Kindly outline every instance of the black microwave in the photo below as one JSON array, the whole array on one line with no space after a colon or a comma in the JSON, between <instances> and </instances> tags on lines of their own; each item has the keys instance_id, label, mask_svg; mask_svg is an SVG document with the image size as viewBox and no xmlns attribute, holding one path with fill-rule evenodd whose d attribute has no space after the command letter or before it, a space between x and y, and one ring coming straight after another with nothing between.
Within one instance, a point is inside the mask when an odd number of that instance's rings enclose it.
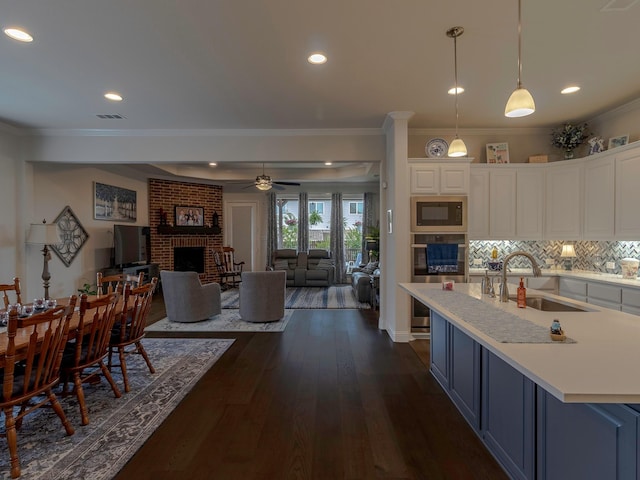
<instances>
[{"instance_id":1,"label":"black microwave","mask_svg":"<svg viewBox=\"0 0 640 480\"><path fill-rule=\"evenodd\" d=\"M421 196L419 197L411 197L411 228L412 232L467 232L467 196Z\"/></svg>"}]
</instances>

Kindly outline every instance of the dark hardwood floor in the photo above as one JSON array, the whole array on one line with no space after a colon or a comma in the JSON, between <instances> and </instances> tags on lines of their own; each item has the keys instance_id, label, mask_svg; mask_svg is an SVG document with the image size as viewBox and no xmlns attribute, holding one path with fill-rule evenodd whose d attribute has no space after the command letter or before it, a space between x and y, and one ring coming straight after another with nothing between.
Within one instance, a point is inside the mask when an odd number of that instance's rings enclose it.
<instances>
[{"instance_id":1,"label":"dark hardwood floor","mask_svg":"<svg viewBox=\"0 0 640 480\"><path fill-rule=\"evenodd\" d=\"M508 478L464 420L408 344L394 344L384 331L378 331L376 313L369 310L297 310L283 333L220 333L207 336L236 339L233 345L209 371L118 475L116 479L254 479L258 480L287 479L501 479ZM150 322L165 316L162 302L159 296L155 301Z\"/></svg>"}]
</instances>

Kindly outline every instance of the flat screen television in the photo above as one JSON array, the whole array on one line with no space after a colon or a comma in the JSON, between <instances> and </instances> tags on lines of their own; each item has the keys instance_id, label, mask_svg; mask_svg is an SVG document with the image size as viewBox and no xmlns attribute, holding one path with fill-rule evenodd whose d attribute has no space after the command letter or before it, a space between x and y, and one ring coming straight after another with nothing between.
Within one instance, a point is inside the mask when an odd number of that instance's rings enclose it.
<instances>
[{"instance_id":1,"label":"flat screen television","mask_svg":"<svg viewBox=\"0 0 640 480\"><path fill-rule=\"evenodd\" d=\"M114 264L117 266L125 266L133 264L145 264L150 262L150 244L150 228L146 226L124 225L116 225L114 227Z\"/></svg>"}]
</instances>

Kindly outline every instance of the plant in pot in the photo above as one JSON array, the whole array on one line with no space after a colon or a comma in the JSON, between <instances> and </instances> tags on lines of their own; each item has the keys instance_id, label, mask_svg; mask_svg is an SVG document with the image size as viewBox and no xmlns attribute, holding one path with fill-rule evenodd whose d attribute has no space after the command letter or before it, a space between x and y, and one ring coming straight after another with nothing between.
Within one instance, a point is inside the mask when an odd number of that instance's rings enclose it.
<instances>
[{"instance_id":1,"label":"plant in pot","mask_svg":"<svg viewBox=\"0 0 640 480\"><path fill-rule=\"evenodd\" d=\"M366 228L366 233L364 237L365 243L365 249L369 254L369 260L372 261L378 260L379 256L379 246L380 230L378 226L370 226Z\"/></svg>"}]
</instances>

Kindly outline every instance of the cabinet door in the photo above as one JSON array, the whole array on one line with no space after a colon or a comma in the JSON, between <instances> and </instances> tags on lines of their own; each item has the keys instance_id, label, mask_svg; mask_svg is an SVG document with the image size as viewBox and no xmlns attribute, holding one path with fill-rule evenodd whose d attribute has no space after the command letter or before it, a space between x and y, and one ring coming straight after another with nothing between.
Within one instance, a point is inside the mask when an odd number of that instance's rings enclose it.
<instances>
[{"instance_id":1,"label":"cabinet door","mask_svg":"<svg viewBox=\"0 0 640 480\"><path fill-rule=\"evenodd\" d=\"M537 409L537 444L538 458L537 462L538 478L542 480L569 479L637 479L636 456L637 435L636 426L640 416L637 411L625 405L615 404L600 404L562 403L541 388L538 388Z\"/></svg>"},{"instance_id":2,"label":"cabinet door","mask_svg":"<svg viewBox=\"0 0 640 480\"><path fill-rule=\"evenodd\" d=\"M440 194L467 194L468 192L469 165L463 164L465 165L442 165L440 168Z\"/></svg>"},{"instance_id":3,"label":"cabinet door","mask_svg":"<svg viewBox=\"0 0 640 480\"><path fill-rule=\"evenodd\" d=\"M501 169L490 172L489 199L489 228L490 238L503 239L511 239L515 238L516 232L516 172L512 169Z\"/></svg>"},{"instance_id":4,"label":"cabinet door","mask_svg":"<svg viewBox=\"0 0 640 480\"><path fill-rule=\"evenodd\" d=\"M543 239L544 186L544 170L538 168L524 167L517 170L516 177L516 238L530 240Z\"/></svg>"},{"instance_id":5,"label":"cabinet door","mask_svg":"<svg viewBox=\"0 0 640 480\"><path fill-rule=\"evenodd\" d=\"M559 277L559 295L584 302L588 301L587 300L587 282L585 281Z\"/></svg>"},{"instance_id":6,"label":"cabinet door","mask_svg":"<svg viewBox=\"0 0 640 480\"><path fill-rule=\"evenodd\" d=\"M535 384L505 362L487 350L482 349L482 407L481 434L488 448L513 478L522 479L533 479L535 460Z\"/></svg>"},{"instance_id":7,"label":"cabinet door","mask_svg":"<svg viewBox=\"0 0 640 480\"><path fill-rule=\"evenodd\" d=\"M480 345L470 337L454 326L450 326L451 346L449 383L450 389L449 393L451 398L465 418L476 431L479 429L480 415L480 378L481 352Z\"/></svg>"},{"instance_id":8,"label":"cabinet door","mask_svg":"<svg viewBox=\"0 0 640 480\"><path fill-rule=\"evenodd\" d=\"M633 149L620 154L616 159L616 200L615 223L615 235L617 239L637 240L640 235L640 215L638 212L638 180L640 177L640 149Z\"/></svg>"},{"instance_id":9,"label":"cabinet door","mask_svg":"<svg viewBox=\"0 0 640 480\"><path fill-rule=\"evenodd\" d=\"M469 196L468 207L468 232L471 239L489 239L489 171L485 169L480 169L472 168L470 174Z\"/></svg>"},{"instance_id":10,"label":"cabinet door","mask_svg":"<svg viewBox=\"0 0 640 480\"><path fill-rule=\"evenodd\" d=\"M546 207L545 238L551 240L572 240L579 239L581 234L581 170L580 165L569 165L567 166L548 166L546 172Z\"/></svg>"},{"instance_id":11,"label":"cabinet door","mask_svg":"<svg viewBox=\"0 0 640 480\"><path fill-rule=\"evenodd\" d=\"M441 384L444 389L448 391L449 387L449 322L432 310L430 313L430 369L437 381Z\"/></svg>"},{"instance_id":12,"label":"cabinet door","mask_svg":"<svg viewBox=\"0 0 640 480\"><path fill-rule=\"evenodd\" d=\"M584 199L584 221L583 238L587 240L606 239L614 239L614 220L615 184L615 161L614 157L609 157L592 161L586 162L584 169Z\"/></svg>"},{"instance_id":13,"label":"cabinet door","mask_svg":"<svg viewBox=\"0 0 640 480\"><path fill-rule=\"evenodd\" d=\"M440 167L437 165L411 165L410 170L411 194L438 194L440 186Z\"/></svg>"}]
</instances>

